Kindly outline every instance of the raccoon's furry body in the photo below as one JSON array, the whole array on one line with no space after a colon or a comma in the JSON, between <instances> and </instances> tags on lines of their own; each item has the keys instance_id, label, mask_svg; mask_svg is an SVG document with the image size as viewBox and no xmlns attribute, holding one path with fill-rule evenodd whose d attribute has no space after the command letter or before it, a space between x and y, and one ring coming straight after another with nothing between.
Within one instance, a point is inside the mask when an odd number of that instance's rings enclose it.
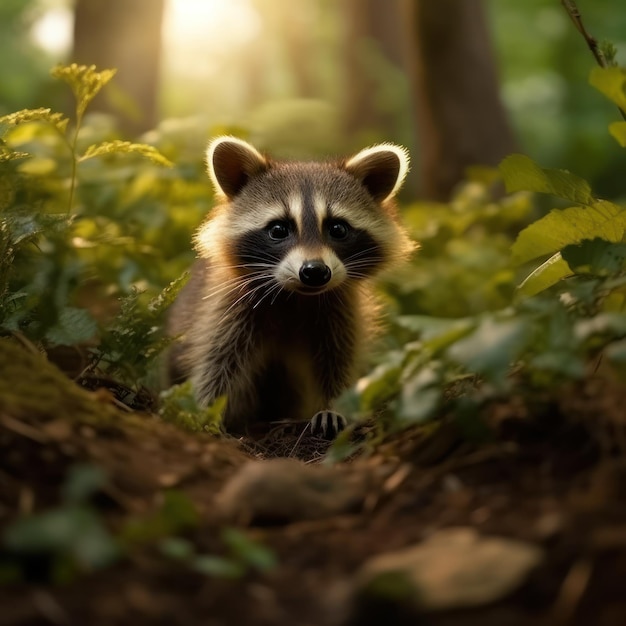
<instances>
[{"instance_id":1,"label":"raccoon's furry body","mask_svg":"<svg viewBox=\"0 0 626 626\"><path fill-rule=\"evenodd\" d=\"M376 315L369 282L372 276L408 254L413 245L397 222L392 200L406 173L409 161L403 148L385 144L364 150L343 163L274 163L243 141L227 136L211 142L208 152L209 173L223 203L216 207L195 236L199 258L171 313L169 333L183 336L170 354L169 369L172 383L190 376L197 399L204 406L223 394L229 396L223 425L229 432L242 433L255 423L289 419L305 419L329 408L333 400L354 381L357 364L365 343L372 338Z\"/></svg>"}]
</instances>

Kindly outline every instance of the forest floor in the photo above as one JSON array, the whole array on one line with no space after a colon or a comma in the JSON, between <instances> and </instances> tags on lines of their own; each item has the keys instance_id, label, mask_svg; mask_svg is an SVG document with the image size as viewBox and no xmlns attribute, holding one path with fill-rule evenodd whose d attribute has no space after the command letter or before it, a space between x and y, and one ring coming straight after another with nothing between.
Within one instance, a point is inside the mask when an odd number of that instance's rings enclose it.
<instances>
[{"instance_id":1,"label":"forest floor","mask_svg":"<svg viewBox=\"0 0 626 626\"><path fill-rule=\"evenodd\" d=\"M125 625L358 626L370 624L456 626L578 625L619 626L626 623L626 460L623 443L626 390L597 373L578 385L542 396L519 395L486 406L484 417L494 433L489 443L471 444L456 432L450 415L436 428L414 428L387 439L366 454L332 466L316 463L325 444L284 432L274 433L274 448L263 442L242 441L186 432L149 415L121 411L112 404L109 393L83 391L43 358L8 340L0 340L0 524L5 542L0 559L0 625L70 624L96 626ZM29 543L7 548L7 528L19 527L23 515L40 516L51 510L68 514L78 505L91 512L117 542L119 554L107 567L68 566L62 550ZM76 505L63 488L69 469L88 464L103 468L107 481L85 503ZM191 511L164 506L172 490L193 506ZM302 460L270 460L278 448ZM375 558L384 554L391 565Z\"/></svg>"}]
</instances>

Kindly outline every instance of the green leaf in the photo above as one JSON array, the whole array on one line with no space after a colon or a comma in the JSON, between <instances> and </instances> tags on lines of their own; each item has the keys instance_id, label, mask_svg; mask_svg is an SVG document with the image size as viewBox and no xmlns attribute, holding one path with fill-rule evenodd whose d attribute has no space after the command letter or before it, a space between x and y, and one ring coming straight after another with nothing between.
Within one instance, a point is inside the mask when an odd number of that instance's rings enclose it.
<instances>
[{"instance_id":1,"label":"green leaf","mask_svg":"<svg viewBox=\"0 0 626 626\"><path fill-rule=\"evenodd\" d=\"M377 408L396 394L398 390L400 377L402 373L402 363L404 356L402 353L390 353L386 362L380 364L369 374L358 380L357 389L361 398L361 409L368 411Z\"/></svg>"},{"instance_id":2,"label":"green leaf","mask_svg":"<svg viewBox=\"0 0 626 626\"><path fill-rule=\"evenodd\" d=\"M98 328L96 322L87 310L73 307L65 307L59 313L57 323L47 331L46 338L52 343L58 345L74 345L85 342L91 339L96 335Z\"/></svg>"},{"instance_id":3,"label":"green leaf","mask_svg":"<svg viewBox=\"0 0 626 626\"><path fill-rule=\"evenodd\" d=\"M397 318L396 322L399 326L408 330L419 337L422 347L427 347L431 355L436 355L470 332L474 324L473 320L461 318L457 319L438 318L426 316L414 315L404 315Z\"/></svg>"},{"instance_id":4,"label":"green leaf","mask_svg":"<svg viewBox=\"0 0 626 626\"><path fill-rule=\"evenodd\" d=\"M562 250L565 246L578 243L585 239L601 238L611 242L621 242L626 228L626 209L605 200L599 200L587 207L573 207L561 210L554 210L544 217L529 226L521 232L512 247L512 260L514 264L520 265L534 259Z\"/></svg>"},{"instance_id":5,"label":"green leaf","mask_svg":"<svg viewBox=\"0 0 626 626\"><path fill-rule=\"evenodd\" d=\"M448 351L449 357L463 365L471 372L484 375L488 380L496 384L502 384L507 376L509 366L517 357L526 344L530 328L525 317L518 316L514 319L507 319L501 320L490 316L483 319L473 334L453 345Z\"/></svg>"},{"instance_id":6,"label":"green leaf","mask_svg":"<svg viewBox=\"0 0 626 626\"><path fill-rule=\"evenodd\" d=\"M550 350L529 358L528 364L532 370L536 371L549 372L564 376L570 379L577 379L583 376L585 372L585 365L584 361L570 351L564 350Z\"/></svg>"},{"instance_id":7,"label":"green leaf","mask_svg":"<svg viewBox=\"0 0 626 626\"><path fill-rule=\"evenodd\" d=\"M260 572L266 572L275 568L277 564L277 560L273 551L248 537L245 533L232 528L228 528L223 531L222 536L223 541L227 544L234 558L243 563L250 568Z\"/></svg>"},{"instance_id":8,"label":"green leaf","mask_svg":"<svg viewBox=\"0 0 626 626\"><path fill-rule=\"evenodd\" d=\"M5 530L4 545L15 552L25 554L58 554L72 556L80 566L91 568L102 568L112 563L119 555L118 547L94 511L83 507L72 506L58 509L25 518L19 519Z\"/></svg>"},{"instance_id":9,"label":"green leaf","mask_svg":"<svg viewBox=\"0 0 626 626\"><path fill-rule=\"evenodd\" d=\"M626 314L622 313L602 313L589 318L576 321L574 328L574 332L577 339L582 340L586 340L595 335L604 335L610 337L623 337L626 333Z\"/></svg>"},{"instance_id":10,"label":"green leaf","mask_svg":"<svg viewBox=\"0 0 626 626\"><path fill-rule=\"evenodd\" d=\"M613 363L622 367L626 366L626 339L623 339L610 344L604 352L605 356Z\"/></svg>"},{"instance_id":11,"label":"green leaf","mask_svg":"<svg viewBox=\"0 0 626 626\"><path fill-rule=\"evenodd\" d=\"M557 253L533 271L518 287L515 293L516 300L533 296L557 283L564 278L571 275L572 271L566 261L561 257L561 253Z\"/></svg>"},{"instance_id":12,"label":"green leaf","mask_svg":"<svg viewBox=\"0 0 626 626\"><path fill-rule=\"evenodd\" d=\"M168 557L173 559L186 561L192 558L195 553L195 549L192 543L185 539L178 537L169 537L162 540L159 546L161 553Z\"/></svg>"},{"instance_id":13,"label":"green leaf","mask_svg":"<svg viewBox=\"0 0 626 626\"><path fill-rule=\"evenodd\" d=\"M561 253L562 257L566 261L573 272L603 276L616 274L623 269L626 263L626 244L620 243L612 243L600 238L595 238L591 240L584 240L578 244L566 246Z\"/></svg>"},{"instance_id":14,"label":"green leaf","mask_svg":"<svg viewBox=\"0 0 626 626\"><path fill-rule=\"evenodd\" d=\"M98 491L103 488L106 483L106 476L102 468L88 464L78 464L71 467L65 482L62 488L63 497L66 501L74 503L82 503Z\"/></svg>"},{"instance_id":15,"label":"green leaf","mask_svg":"<svg viewBox=\"0 0 626 626\"><path fill-rule=\"evenodd\" d=\"M609 125L609 132L617 141L622 147L626 147L626 121L621 121L617 122L614 122Z\"/></svg>"},{"instance_id":16,"label":"green leaf","mask_svg":"<svg viewBox=\"0 0 626 626\"><path fill-rule=\"evenodd\" d=\"M197 526L199 522L199 515L192 501L183 493L173 490L169 490L163 496L164 500L160 509L151 515L141 519L132 520L126 524L122 531L122 536L127 543L148 543L188 530Z\"/></svg>"},{"instance_id":17,"label":"green leaf","mask_svg":"<svg viewBox=\"0 0 626 626\"><path fill-rule=\"evenodd\" d=\"M580 204L590 204L593 200L589 184L583 179L566 170L554 169L543 169L527 156L520 154L514 154L505 158L500 164L499 168L504 180L507 192L530 191L550 194Z\"/></svg>"},{"instance_id":18,"label":"green leaf","mask_svg":"<svg viewBox=\"0 0 626 626\"><path fill-rule=\"evenodd\" d=\"M192 566L194 570L202 574L219 578L230 579L236 579L240 578L245 574L246 570L243 564L236 562L232 560L216 556L204 555L200 555L193 559Z\"/></svg>"},{"instance_id":19,"label":"green leaf","mask_svg":"<svg viewBox=\"0 0 626 626\"><path fill-rule=\"evenodd\" d=\"M127 141L115 140L89 146L84 155L79 158L79 161L84 161L92 158L114 154L136 154L148 159L156 164L168 167L172 167L174 165L153 146L145 144L134 143Z\"/></svg>"},{"instance_id":20,"label":"green leaf","mask_svg":"<svg viewBox=\"0 0 626 626\"><path fill-rule=\"evenodd\" d=\"M426 367L422 369L403 384L398 400L398 418L405 423L416 423L424 421L432 417L442 398L443 388L440 371L435 367Z\"/></svg>"},{"instance_id":21,"label":"green leaf","mask_svg":"<svg viewBox=\"0 0 626 626\"><path fill-rule=\"evenodd\" d=\"M148 309L152 314L157 316L161 315L173 304L181 290L187 282L191 274L187 271L175 280L171 282L154 298L148 303Z\"/></svg>"},{"instance_id":22,"label":"green leaf","mask_svg":"<svg viewBox=\"0 0 626 626\"><path fill-rule=\"evenodd\" d=\"M354 442L354 428L351 426L340 432L334 440L325 455L323 460L323 464L331 466L346 460L350 457L358 452L364 445L364 440ZM359 409L358 405L353 412L356 413Z\"/></svg>"},{"instance_id":23,"label":"green leaf","mask_svg":"<svg viewBox=\"0 0 626 626\"><path fill-rule=\"evenodd\" d=\"M591 70L589 81L591 85L597 89L613 102L621 109L626 111L626 69L615 66L606 68L596 67Z\"/></svg>"}]
</instances>

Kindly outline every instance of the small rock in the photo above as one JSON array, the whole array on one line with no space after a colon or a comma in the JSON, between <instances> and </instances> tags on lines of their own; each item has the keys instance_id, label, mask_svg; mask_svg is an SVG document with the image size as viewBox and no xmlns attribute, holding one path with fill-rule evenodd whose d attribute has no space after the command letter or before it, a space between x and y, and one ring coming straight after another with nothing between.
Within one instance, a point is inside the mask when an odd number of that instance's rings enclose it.
<instances>
[{"instance_id":1,"label":"small rock","mask_svg":"<svg viewBox=\"0 0 626 626\"><path fill-rule=\"evenodd\" d=\"M294 459L275 459L263 461L253 461L246 464L229 480L218 496L217 503L222 514L227 520L242 523L285 523L294 521L319 519L356 510L362 504L366 491L366 480L361 476L351 475L337 468L317 465L307 465Z\"/></svg>"},{"instance_id":2,"label":"small rock","mask_svg":"<svg viewBox=\"0 0 626 626\"><path fill-rule=\"evenodd\" d=\"M360 597L367 601L373 596L385 602L410 604L416 609L426 611L447 610L484 605L498 600L517 589L526 579L529 572L541 562L543 554L541 549L533 545L498 537L482 537L472 528L452 528L438 531L421 544L399 551L386 553L372 558L364 565L359 576L358 587Z\"/></svg>"}]
</instances>

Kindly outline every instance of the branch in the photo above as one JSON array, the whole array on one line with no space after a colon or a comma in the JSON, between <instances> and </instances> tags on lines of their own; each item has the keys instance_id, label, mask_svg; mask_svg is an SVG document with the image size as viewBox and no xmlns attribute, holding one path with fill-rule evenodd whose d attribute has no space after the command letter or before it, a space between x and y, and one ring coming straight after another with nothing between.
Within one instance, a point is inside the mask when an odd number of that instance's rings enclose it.
<instances>
[{"instance_id":1,"label":"branch","mask_svg":"<svg viewBox=\"0 0 626 626\"><path fill-rule=\"evenodd\" d=\"M605 68L610 65L607 60L596 39L588 33L582 21L582 17L574 0L561 0L561 3L577 29L581 34L585 40L596 61L600 67ZM618 109L623 119L626 120L626 112L618 107Z\"/></svg>"}]
</instances>

